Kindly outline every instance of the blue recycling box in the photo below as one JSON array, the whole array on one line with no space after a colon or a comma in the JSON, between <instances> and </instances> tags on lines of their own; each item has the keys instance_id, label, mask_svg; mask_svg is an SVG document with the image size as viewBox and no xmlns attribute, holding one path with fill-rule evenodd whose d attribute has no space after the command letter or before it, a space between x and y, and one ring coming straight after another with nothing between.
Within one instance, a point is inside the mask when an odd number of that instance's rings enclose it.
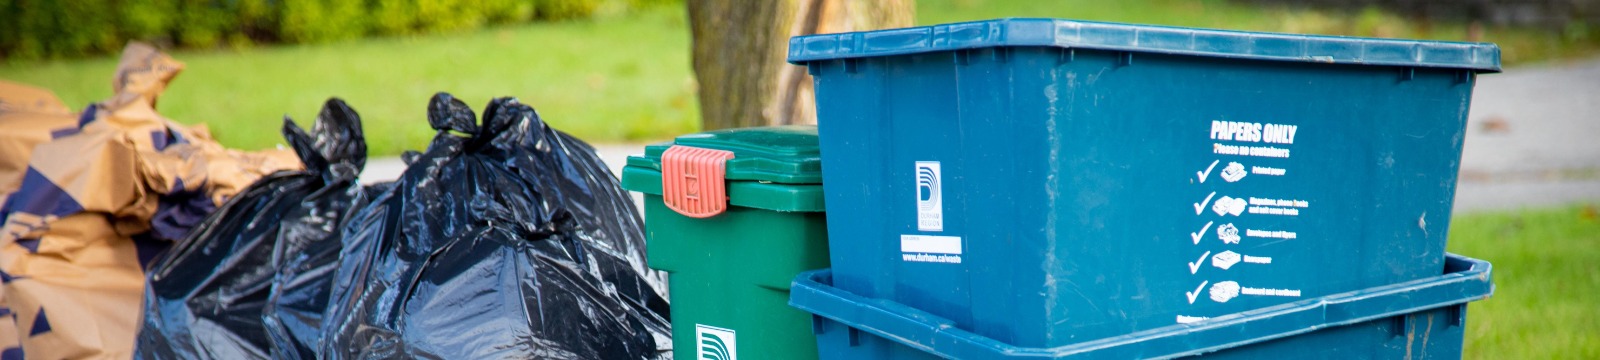
<instances>
[{"instance_id":1,"label":"blue recycling box","mask_svg":"<svg viewBox=\"0 0 1600 360\"><path fill-rule=\"evenodd\" d=\"M1405 282L1318 297L1274 306L1131 333L1051 347L1025 347L1004 343L951 326L950 321L897 303L867 299L831 286L829 270L801 273L792 286L791 305L814 314L813 324L821 359L837 359L1154 359L1194 357L1213 359L1461 359L1468 302L1484 299L1494 292L1490 263L1450 254L1442 274Z\"/></svg>"},{"instance_id":2,"label":"blue recycling box","mask_svg":"<svg viewBox=\"0 0 1600 360\"><path fill-rule=\"evenodd\" d=\"M1499 71L1499 50L1495 45L1257 33L1045 19L1007 19L880 31L803 36L791 39L788 61L806 66L814 77L834 287L865 297L898 303L949 320L951 326L1004 343L1028 347L1059 346L1431 276L1441 273L1470 96L1477 73Z\"/></svg>"}]
</instances>

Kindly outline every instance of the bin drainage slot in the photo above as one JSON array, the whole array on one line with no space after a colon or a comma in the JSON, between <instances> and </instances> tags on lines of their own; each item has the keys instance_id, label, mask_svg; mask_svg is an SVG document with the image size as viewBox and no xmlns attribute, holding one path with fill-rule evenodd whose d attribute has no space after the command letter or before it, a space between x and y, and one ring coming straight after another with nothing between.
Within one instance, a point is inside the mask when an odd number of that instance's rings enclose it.
<instances>
[{"instance_id":1,"label":"bin drainage slot","mask_svg":"<svg viewBox=\"0 0 1600 360\"><path fill-rule=\"evenodd\" d=\"M1402 337L1407 335L1411 325L1411 320L1409 315L1399 315L1392 318L1393 333L1392 335L1396 337Z\"/></svg>"},{"instance_id":2,"label":"bin drainage slot","mask_svg":"<svg viewBox=\"0 0 1600 360\"><path fill-rule=\"evenodd\" d=\"M853 327L849 327L847 332L848 338L849 346L853 347L860 346L860 330Z\"/></svg>"},{"instance_id":3,"label":"bin drainage slot","mask_svg":"<svg viewBox=\"0 0 1600 360\"><path fill-rule=\"evenodd\" d=\"M821 316L817 315L813 315L811 318L814 335L820 335L824 334L825 330L826 322Z\"/></svg>"},{"instance_id":4,"label":"bin drainage slot","mask_svg":"<svg viewBox=\"0 0 1600 360\"><path fill-rule=\"evenodd\" d=\"M1464 326L1465 320L1465 316L1467 304L1463 303L1450 307L1447 315L1451 321L1450 326Z\"/></svg>"},{"instance_id":5,"label":"bin drainage slot","mask_svg":"<svg viewBox=\"0 0 1600 360\"><path fill-rule=\"evenodd\" d=\"M1132 61L1133 52L1118 52L1117 65L1119 67L1132 65Z\"/></svg>"},{"instance_id":6,"label":"bin drainage slot","mask_svg":"<svg viewBox=\"0 0 1600 360\"><path fill-rule=\"evenodd\" d=\"M1060 50L1057 62L1058 65L1072 62L1075 58L1075 49L1069 48Z\"/></svg>"}]
</instances>

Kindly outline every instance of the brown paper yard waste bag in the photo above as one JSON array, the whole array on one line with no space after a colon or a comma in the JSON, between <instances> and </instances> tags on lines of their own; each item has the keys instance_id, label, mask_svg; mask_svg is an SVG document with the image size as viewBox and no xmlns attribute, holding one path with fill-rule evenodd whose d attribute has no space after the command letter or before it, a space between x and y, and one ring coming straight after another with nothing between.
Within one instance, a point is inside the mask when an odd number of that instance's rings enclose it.
<instances>
[{"instance_id":1,"label":"brown paper yard waste bag","mask_svg":"<svg viewBox=\"0 0 1600 360\"><path fill-rule=\"evenodd\" d=\"M65 129L49 130L49 140L33 147L18 183L0 208L0 273L6 304L15 314L16 331L27 359L131 358L140 319L145 265L231 196L267 173L299 167L297 159L287 151L242 152L221 147L203 127L187 127L161 116L154 110L158 96L184 65L144 44L130 44L125 50L113 80L115 96L87 107ZM0 157L16 156L9 150Z\"/></svg>"},{"instance_id":2,"label":"brown paper yard waste bag","mask_svg":"<svg viewBox=\"0 0 1600 360\"><path fill-rule=\"evenodd\" d=\"M39 144L49 141L53 131L73 128L76 120L69 109L50 91L18 84L0 81L0 130L0 176L0 204L4 204L6 198L20 186L33 148ZM4 305L3 287L0 287L0 360L21 359L20 339L15 326L15 313Z\"/></svg>"},{"instance_id":3,"label":"brown paper yard waste bag","mask_svg":"<svg viewBox=\"0 0 1600 360\"><path fill-rule=\"evenodd\" d=\"M7 196L16 191L22 180L32 148L51 139L53 131L64 130L75 127L75 118L67 107L49 91L25 85L0 81L0 130L0 173L0 204L4 203Z\"/></svg>"}]
</instances>

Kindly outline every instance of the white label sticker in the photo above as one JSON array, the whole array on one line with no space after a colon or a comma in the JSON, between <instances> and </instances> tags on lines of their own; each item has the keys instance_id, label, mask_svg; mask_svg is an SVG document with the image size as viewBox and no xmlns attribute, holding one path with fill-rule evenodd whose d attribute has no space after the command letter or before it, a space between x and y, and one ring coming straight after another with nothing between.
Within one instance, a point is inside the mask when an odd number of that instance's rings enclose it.
<instances>
[{"instance_id":1,"label":"white label sticker","mask_svg":"<svg viewBox=\"0 0 1600 360\"><path fill-rule=\"evenodd\" d=\"M946 263L961 263L962 247L961 237L951 236L908 235L901 235L901 249L904 261Z\"/></svg>"},{"instance_id":2,"label":"white label sticker","mask_svg":"<svg viewBox=\"0 0 1600 360\"><path fill-rule=\"evenodd\" d=\"M943 231L943 224L941 178L940 163L936 161L917 161L916 165L917 215L917 229L923 231Z\"/></svg>"},{"instance_id":3,"label":"white label sticker","mask_svg":"<svg viewBox=\"0 0 1600 360\"><path fill-rule=\"evenodd\" d=\"M737 360L736 339L734 330L704 325L696 324L697 355L695 360Z\"/></svg>"},{"instance_id":4,"label":"white label sticker","mask_svg":"<svg viewBox=\"0 0 1600 360\"><path fill-rule=\"evenodd\" d=\"M949 236L909 235L901 235L901 250L905 253L924 253L947 254L959 255L962 254L961 237Z\"/></svg>"}]
</instances>

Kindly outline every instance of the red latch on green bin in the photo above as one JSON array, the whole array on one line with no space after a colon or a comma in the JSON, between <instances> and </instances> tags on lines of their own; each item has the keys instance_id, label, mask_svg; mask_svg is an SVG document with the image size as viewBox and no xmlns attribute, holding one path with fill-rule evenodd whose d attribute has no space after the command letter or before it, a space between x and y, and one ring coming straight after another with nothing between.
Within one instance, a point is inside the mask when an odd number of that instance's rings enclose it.
<instances>
[{"instance_id":1,"label":"red latch on green bin","mask_svg":"<svg viewBox=\"0 0 1600 360\"><path fill-rule=\"evenodd\" d=\"M726 161L735 157L734 153L730 151L681 146L672 146L661 154L663 199L669 208L683 215L695 218L708 218L719 214L726 209L728 201L725 184Z\"/></svg>"}]
</instances>

